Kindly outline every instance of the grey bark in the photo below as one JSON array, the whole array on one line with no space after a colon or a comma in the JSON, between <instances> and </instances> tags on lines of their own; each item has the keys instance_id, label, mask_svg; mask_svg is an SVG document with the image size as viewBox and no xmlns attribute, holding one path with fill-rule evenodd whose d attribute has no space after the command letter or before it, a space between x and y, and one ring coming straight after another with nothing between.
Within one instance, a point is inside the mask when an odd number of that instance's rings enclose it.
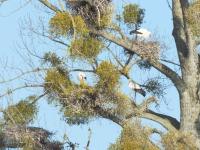
<instances>
[{"instance_id":1,"label":"grey bark","mask_svg":"<svg viewBox=\"0 0 200 150\"><path fill-rule=\"evenodd\" d=\"M181 109L180 118L180 130L184 132L191 132L197 139L196 143L200 149L200 110L199 87L199 73L198 69L199 65L198 54L196 48L195 41L192 36L192 34L190 30L190 28L186 20L186 15L189 4L188 0L173 0L172 3L172 7L173 19L174 27L173 34L176 44L178 54L181 67L182 79L184 83L184 84L179 92L180 102L180 111Z\"/></svg>"}]
</instances>

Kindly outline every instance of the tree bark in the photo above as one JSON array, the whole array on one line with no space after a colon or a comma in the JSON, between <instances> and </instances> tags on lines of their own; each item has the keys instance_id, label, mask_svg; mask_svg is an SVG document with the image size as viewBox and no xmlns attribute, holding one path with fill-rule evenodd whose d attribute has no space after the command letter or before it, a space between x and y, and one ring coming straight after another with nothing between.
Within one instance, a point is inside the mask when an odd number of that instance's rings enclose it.
<instances>
[{"instance_id":1,"label":"tree bark","mask_svg":"<svg viewBox=\"0 0 200 150\"><path fill-rule=\"evenodd\" d=\"M190 133L194 136L195 136L197 140L196 143L199 149L200 147L200 103L197 103L195 98L194 100L187 90L180 95L181 109L180 124L181 122L180 130L184 132Z\"/></svg>"},{"instance_id":2,"label":"tree bark","mask_svg":"<svg viewBox=\"0 0 200 150\"><path fill-rule=\"evenodd\" d=\"M176 44L178 54L181 67L182 79L184 83L184 85L179 92L180 102L180 130L184 132L189 132L194 136L197 138L196 143L199 149L200 147L200 105L198 92L199 90L199 83L198 60L198 54L196 50L195 40L193 39L192 34L190 30L190 28L187 22L186 15L189 4L188 0L173 0L172 3L173 8L172 6L173 19L174 27L173 34Z\"/></svg>"}]
</instances>

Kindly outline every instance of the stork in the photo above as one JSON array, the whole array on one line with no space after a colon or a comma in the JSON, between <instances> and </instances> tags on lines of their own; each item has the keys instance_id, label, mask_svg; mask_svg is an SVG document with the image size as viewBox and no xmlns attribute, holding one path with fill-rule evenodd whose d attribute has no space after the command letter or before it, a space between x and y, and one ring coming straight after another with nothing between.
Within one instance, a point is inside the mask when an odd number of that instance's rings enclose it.
<instances>
[{"instance_id":1,"label":"stork","mask_svg":"<svg viewBox=\"0 0 200 150\"><path fill-rule=\"evenodd\" d=\"M146 40L150 38L151 34L151 32L144 28L140 28L142 29L134 30L130 31L130 34L135 34L141 39Z\"/></svg>"},{"instance_id":2,"label":"stork","mask_svg":"<svg viewBox=\"0 0 200 150\"><path fill-rule=\"evenodd\" d=\"M130 80L128 85L129 87L130 88L136 92L141 94L141 95L145 97L146 96L146 92L140 87L141 86L131 81Z\"/></svg>"},{"instance_id":3,"label":"stork","mask_svg":"<svg viewBox=\"0 0 200 150\"><path fill-rule=\"evenodd\" d=\"M86 83L84 82L87 78L85 74L86 73L80 72L79 71L78 78L80 82L81 85L82 83L82 85Z\"/></svg>"}]
</instances>

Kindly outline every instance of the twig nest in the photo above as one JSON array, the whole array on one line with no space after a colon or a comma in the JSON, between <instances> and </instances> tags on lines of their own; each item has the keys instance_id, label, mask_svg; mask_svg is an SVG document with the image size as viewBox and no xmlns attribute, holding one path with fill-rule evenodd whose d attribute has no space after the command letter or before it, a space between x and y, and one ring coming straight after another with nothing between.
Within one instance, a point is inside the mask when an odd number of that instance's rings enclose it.
<instances>
[{"instance_id":1,"label":"twig nest","mask_svg":"<svg viewBox=\"0 0 200 150\"><path fill-rule=\"evenodd\" d=\"M103 0L105 1L99 0L68 0L67 3L67 7L69 7L73 10L74 14L79 15L80 15L83 17L87 24L93 27L102 28L108 27L111 23L112 17L113 8L112 10L111 0Z\"/></svg>"},{"instance_id":2,"label":"twig nest","mask_svg":"<svg viewBox=\"0 0 200 150\"><path fill-rule=\"evenodd\" d=\"M64 109L64 110L63 114L66 122L71 125L77 124L78 125L88 123L91 118L95 116L94 112L88 107L84 107L80 105L70 105L67 107L62 108Z\"/></svg>"},{"instance_id":3,"label":"twig nest","mask_svg":"<svg viewBox=\"0 0 200 150\"><path fill-rule=\"evenodd\" d=\"M158 43L159 42L149 41L135 41L133 42L136 47L137 45L138 52L142 57L148 60L155 61L153 60L157 61L159 59L160 55L160 47Z\"/></svg>"}]
</instances>

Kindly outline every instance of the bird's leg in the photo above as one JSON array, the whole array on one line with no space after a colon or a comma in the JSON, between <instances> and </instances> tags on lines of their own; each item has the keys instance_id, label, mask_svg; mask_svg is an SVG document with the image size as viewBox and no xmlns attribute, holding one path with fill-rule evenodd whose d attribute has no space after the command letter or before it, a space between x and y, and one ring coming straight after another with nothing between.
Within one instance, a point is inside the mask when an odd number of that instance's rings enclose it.
<instances>
[{"instance_id":1,"label":"bird's leg","mask_svg":"<svg viewBox=\"0 0 200 150\"><path fill-rule=\"evenodd\" d=\"M135 31L136 31L139 29L137 24L135 24ZM136 42L138 38L138 33L136 32L135 37Z\"/></svg>"},{"instance_id":2,"label":"bird's leg","mask_svg":"<svg viewBox=\"0 0 200 150\"><path fill-rule=\"evenodd\" d=\"M136 97L136 91L133 93L135 93L134 98L136 104L137 104Z\"/></svg>"}]
</instances>

